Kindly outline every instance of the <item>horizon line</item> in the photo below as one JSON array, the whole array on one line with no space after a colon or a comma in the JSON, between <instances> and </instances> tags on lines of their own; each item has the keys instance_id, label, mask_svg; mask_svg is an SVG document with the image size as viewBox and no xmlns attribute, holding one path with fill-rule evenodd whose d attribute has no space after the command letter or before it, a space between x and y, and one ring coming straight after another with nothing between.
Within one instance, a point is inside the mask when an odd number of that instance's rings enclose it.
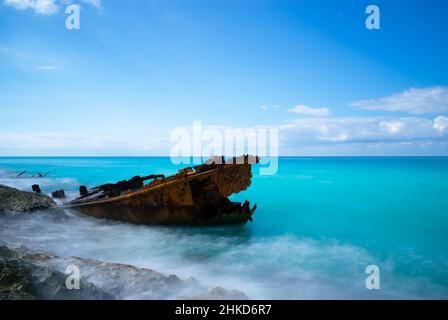
<instances>
[{"instance_id":1,"label":"horizon line","mask_svg":"<svg viewBox=\"0 0 448 320\"><path fill-rule=\"evenodd\" d=\"M0 155L0 158L172 158L168 155L28 155ZM379 157L409 157L448 157L448 153L447 155L289 155L269 156L259 157L262 158L326 158L361 157L370 158ZM212 158L212 156L207 157L197 156L184 157L178 156L180 157L172 157L175 158ZM234 157L233 155L228 157Z\"/></svg>"}]
</instances>

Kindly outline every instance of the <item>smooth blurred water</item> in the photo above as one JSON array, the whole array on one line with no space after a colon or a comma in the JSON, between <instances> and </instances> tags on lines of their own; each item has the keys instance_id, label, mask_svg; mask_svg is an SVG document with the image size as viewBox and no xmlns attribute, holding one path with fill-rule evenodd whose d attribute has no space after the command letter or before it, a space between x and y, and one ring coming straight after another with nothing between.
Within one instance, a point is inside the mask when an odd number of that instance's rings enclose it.
<instances>
[{"instance_id":1,"label":"smooth blurred water","mask_svg":"<svg viewBox=\"0 0 448 320\"><path fill-rule=\"evenodd\" d=\"M271 176L260 176L255 166L251 188L232 197L238 200L247 199L258 204L253 221L245 226L203 228L139 226L70 214L63 220L44 213L28 216L6 215L0 216L0 239L14 245L24 245L31 248L48 250L63 256L75 255L143 266L185 277L192 276L207 284L242 290L251 298L448 298L448 158L444 157L340 157L321 158L280 158L278 174ZM173 174L181 167L172 164L169 158L0 158L0 183L28 190L33 183L39 183L44 193L63 187L73 197L81 183L90 186L151 173ZM365 286L365 268L372 263L381 269L381 290L367 290ZM34 172L51 172L46 178L29 178ZM16 174L27 169L26 177L15 178Z\"/></svg>"}]
</instances>

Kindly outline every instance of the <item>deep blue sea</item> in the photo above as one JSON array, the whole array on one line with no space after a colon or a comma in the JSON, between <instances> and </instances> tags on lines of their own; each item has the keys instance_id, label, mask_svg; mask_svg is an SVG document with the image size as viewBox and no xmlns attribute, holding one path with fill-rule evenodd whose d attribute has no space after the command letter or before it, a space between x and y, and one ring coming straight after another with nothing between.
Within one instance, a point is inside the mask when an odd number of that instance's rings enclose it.
<instances>
[{"instance_id":1,"label":"deep blue sea","mask_svg":"<svg viewBox=\"0 0 448 320\"><path fill-rule=\"evenodd\" d=\"M141 226L70 214L67 219L56 219L47 213L26 216L8 215L0 216L0 239L10 244L51 251L61 256L80 256L147 267L169 274L173 273L185 278L192 276L205 284L244 291L250 298L289 299L341 298L358 299L448 298L448 157L280 157L278 172L271 176L261 176L255 166L253 180L249 189L231 197L240 200L247 199L258 204L253 222L246 225L208 228ZM62 188L74 197L80 184L91 186L152 173L172 174L184 166L173 165L169 158L0 158L0 183L30 191L32 183L38 183L45 193ZM367 266L374 264L380 268L380 290L367 290L365 284ZM31 178L38 172L50 172L46 178ZM24 169L28 172L20 178L14 177Z\"/></svg>"}]
</instances>

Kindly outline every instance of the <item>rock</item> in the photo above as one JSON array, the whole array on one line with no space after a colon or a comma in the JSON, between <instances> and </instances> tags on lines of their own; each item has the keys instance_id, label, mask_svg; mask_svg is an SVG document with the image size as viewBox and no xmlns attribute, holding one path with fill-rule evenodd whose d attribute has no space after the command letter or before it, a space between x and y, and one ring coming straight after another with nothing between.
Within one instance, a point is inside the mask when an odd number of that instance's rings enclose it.
<instances>
[{"instance_id":1,"label":"rock","mask_svg":"<svg viewBox=\"0 0 448 320\"><path fill-rule=\"evenodd\" d=\"M31 259L32 254L28 253L24 256L18 251L14 251L4 246L0 246L0 300L47 299L77 299L109 299L114 298L93 285L85 282L81 279L80 290L70 290L66 288L65 283L67 276L61 272L53 269L48 266L39 265L38 261L42 258L41 254Z\"/></svg>"},{"instance_id":2,"label":"rock","mask_svg":"<svg viewBox=\"0 0 448 320\"><path fill-rule=\"evenodd\" d=\"M31 272L29 268L23 264L21 264L15 259L4 256L6 248L4 247L0 247L0 300L28 300L36 298L33 288L31 278Z\"/></svg>"},{"instance_id":3,"label":"rock","mask_svg":"<svg viewBox=\"0 0 448 320\"><path fill-rule=\"evenodd\" d=\"M243 293L235 290L226 290L220 287L208 290L193 278L183 280L175 275L166 275L150 269L117 263L110 263L94 259L86 259L77 257L61 258L47 252L34 252L22 247L11 250L0 243L0 299L177 299L248 299ZM68 290L65 286L67 275L62 272L69 265L76 265L80 271L80 290Z\"/></svg>"},{"instance_id":4,"label":"rock","mask_svg":"<svg viewBox=\"0 0 448 320\"><path fill-rule=\"evenodd\" d=\"M82 273L83 279L101 287L107 292L111 294L118 299L165 299L175 298L179 292L198 291L202 289L198 282L183 280L174 275L167 276L147 268L138 268L131 265L116 263L109 263L94 259L85 259L77 257L71 257L66 260L68 264L72 264L78 266Z\"/></svg>"},{"instance_id":5,"label":"rock","mask_svg":"<svg viewBox=\"0 0 448 320\"><path fill-rule=\"evenodd\" d=\"M64 190L60 189L62 190L58 190L51 192L51 194L52 198L56 198L58 199L65 198L66 196Z\"/></svg>"},{"instance_id":6,"label":"rock","mask_svg":"<svg viewBox=\"0 0 448 320\"><path fill-rule=\"evenodd\" d=\"M38 193L40 194L41 192L40 186L37 184L33 184L32 186L32 190L33 192Z\"/></svg>"},{"instance_id":7,"label":"rock","mask_svg":"<svg viewBox=\"0 0 448 320\"><path fill-rule=\"evenodd\" d=\"M31 192L21 191L17 189L5 186L6 185L0 185L0 212L7 212L29 213L38 210L50 210L54 211L63 212L62 211L53 200L49 197L45 195Z\"/></svg>"}]
</instances>

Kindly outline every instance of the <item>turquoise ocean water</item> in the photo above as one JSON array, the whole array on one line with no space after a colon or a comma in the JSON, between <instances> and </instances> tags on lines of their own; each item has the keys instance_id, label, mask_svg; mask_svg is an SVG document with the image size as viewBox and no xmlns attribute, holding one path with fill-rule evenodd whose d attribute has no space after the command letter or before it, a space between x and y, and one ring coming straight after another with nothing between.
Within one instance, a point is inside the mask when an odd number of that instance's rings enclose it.
<instances>
[{"instance_id":1,"label":"turquoise ocean water","mask_svg":"<svg viewBox=\"0 0 448 320\"><path fill-rule=\"evenodd\" d=\"M259 205L252 222L243 227L226 227L204 228L140 226L69 214L66 219L57 219L47 214L27 216L7 215L0 216L0 239L12 245L23 245L31 248L48 250L62 256L81 256L147 267L185 277L192 276L206 284L244 291L250 298L298 299L331 298L371 299L380 298L448 298L448 157L320 157L290 158L280 158L278 172L271 176L261 176L255 166L251 188L232 197L236 200L249 200ZM39 183L45 193L62 187L73 197L81 183L90 186L151 173L172 174L182 167L173 165L169 158L0 158L0 183L28 190L33 183ZM365 268L372 263L380 268L381 289L368 291L365 286ZM37 172L51 172L46 178L33 178L29 176ZM14 176L25 169L28 173L19 179Z\"/></svg>"}]
</instances>

